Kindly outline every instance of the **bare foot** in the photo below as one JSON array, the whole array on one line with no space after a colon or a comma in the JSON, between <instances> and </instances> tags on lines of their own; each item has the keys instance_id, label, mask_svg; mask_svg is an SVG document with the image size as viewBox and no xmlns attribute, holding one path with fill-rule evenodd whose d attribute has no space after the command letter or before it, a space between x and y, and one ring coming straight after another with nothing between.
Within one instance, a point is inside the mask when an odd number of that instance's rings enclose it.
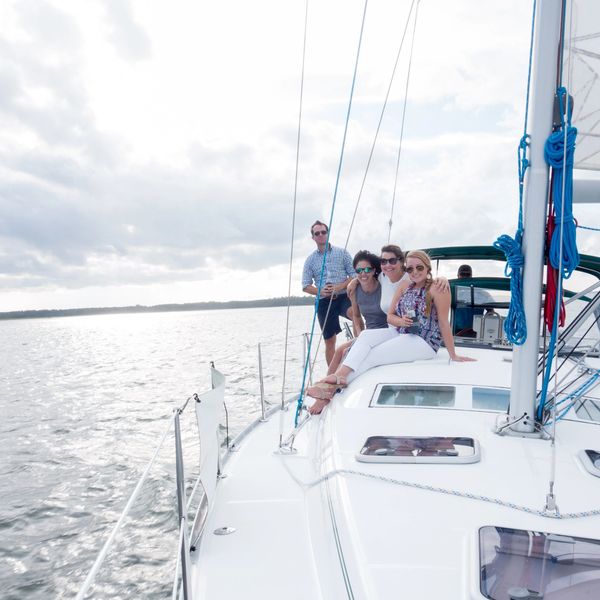
<instances>
[{"instance_id":1,"label":"bare foot","mask_svg":"<svg viewBox=\"0 0 600 600\"><path fill-rule=\"evenodd\" d=\"M325 407L329 402L329 400L321 399L317 399L307 410L311 413L309 414L315 415L320 414Z\"/></svg>"},{"instance_id":2,"label":"bare foot","mask_svg":"<svg viewBox=\"0 0 600 600\"><path fill-rule=\"evenodd\" d=\"M338 389L336 385L324 382L319 382L314 385L307 388L306 394L318 400L324 400L329 401Z\"/></svg>"},{"instance_id":3,"label":"bare foot","mask_svg":"<svg viewBox=\"0 0 600 600\"><path fill-rule=\"evenodd\" d=\"M339 388L347 386L347 381L345 377L339 376L335 374L329 374L321 380L321 383L325 383L334 385Z\"/></svg>"}]
</instances>

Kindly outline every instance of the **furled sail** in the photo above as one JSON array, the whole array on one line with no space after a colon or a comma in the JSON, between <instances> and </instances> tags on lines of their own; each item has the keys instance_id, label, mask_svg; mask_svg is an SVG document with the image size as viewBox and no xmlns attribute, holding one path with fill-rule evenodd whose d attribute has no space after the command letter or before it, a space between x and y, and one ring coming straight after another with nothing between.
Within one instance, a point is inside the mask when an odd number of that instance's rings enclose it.
<instances>
[{"instance_id":1,"label":"furled sail","mask_svg":"<svg viewBox=\"0 0 600 600\"><path fill-rule=\"evenodd\" d=\"M572 14L567 7L565 34L566 44L563 67L563 83L573 97L573 116L572 123L578 130L577 143L575 155L575 169L600 170L600 0L572 0Z\"/></svg>"}]
</instances>

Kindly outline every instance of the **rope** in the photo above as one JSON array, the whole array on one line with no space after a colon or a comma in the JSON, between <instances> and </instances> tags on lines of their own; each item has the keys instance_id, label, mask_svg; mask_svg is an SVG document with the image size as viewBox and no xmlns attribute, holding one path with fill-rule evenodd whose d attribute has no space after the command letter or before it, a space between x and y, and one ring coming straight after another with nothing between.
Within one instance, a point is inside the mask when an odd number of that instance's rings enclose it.
<instances>
[{"instance_id":1,"label":"rope","mask_svg":"<svg viewBox=\"0 0 600 600\"><path fill-rule=\"evenodd\" d=\"M296 143L296 153L292 219L290 256L288 282L288 301L286 313L286 320L283 371L282 382L281 405L283 410L285 402L285 391L289 328L291 300L292 271L293 261L295 229L297 198L299 166L300 145L301 135L304 83L308 16L309 0L306 0L305 7L305 14L303 44L301 75L297 138Z\"/></svg>"},{"instance_id":2,"label":"rope","mask_svg":"<svg viewBox=\"0 0 600 600\"><path fill-rule=\"evenodd\" d=\"M399 170L402 148L405 121L406 109L408 97L408 92L412 63L413 51L416 34L416 30L419 4L417 4L413 28L413 34L411 44L404 98L402 113L400 137L398 147L394 184L390 214L388 234L387 243L390 243L394 212L398 179Z\"/></svg>"},{"instance_id":3,"label":"rope","mask_svg":"<svg viewBox=\"0 0 600 600\"><path fill-rule=\"evenodd\" d=\"M578 400L591 389L600 377L600 371L596 370L594 374L589 377L589 379L567 397L556 403L556 407L568 401L570 401L568 406L560 412L560 414L556 417L556 421L562 419L569 411L577 400Z\"/></svg>"},{"instance_id":4,"label":"rope","mask_svg":"<svg viewBox=\"0 0 600 600\"><path fill-rule=\"evenodd\" d=\"M297 403L295 418L296 426L302 408L307 375L310 363L311 349L314 333L320 297L323 284L327 255L329 248L329 241L339 186L340 179L344 156L347 136L356 80L368 5L368 0L365 0L359 38L350 93L338 166L334 191L328 227L328 233L326 241L325 251L323 257L313 317L311 327L310 337L307 350L307 354L304 368L300 393Z\"/></svg>"},{"instance_id":5,"label":"rope","mask_svg":"<svg viewBox=\"0 0 600 600\"><path fill-rule=\"evenodd\" d=\"M118 532L123 524L141 489L159 453L166 438L169 433L175 417L175 411L170 418L166 427L163 435L152 457L139 480L119 518L113 528L104 545L98 555L92 567L78 593L75 600L82 600L91 586L94 582L96 575L102 565L107 554L111 547Z\"/></svg>"},{"instance_id":6,"label":"rope","mask_svg":"<svg viewBox=\"0 0 600 600\"><path fill-rule=\"evenodd\" d=\"M544 301L544 318L548 332L553 330L554 321L556 310L556 304L558 297L558 270L554 268L550 261L547 261L546 270L546 291ZM546 248L550 247L551 242L556 226L553 217L553 199L550 194L548 214L546 229ZM560 308L558 312L558 323L560 327L564 326L566 314L564 300L561 296L560 304Z\"/></svg>"},{"instance_id":7,"label":"rope","mask_svg":"<svg viewBox=\"0 0 600 600\"><path fill-rule=\"evenodd\" d=\"M531 85L536 9L538 0L534 0L532 14L527 84L523 133L517 149L518 159L518 172L519 206L517 230L514 239L506 234L502 235L494 242L493 246L503 251L507 260L505 275L511 278L511 299L508 314L504 323L504 330L509 341L516 346L524 344L527 338L527 329L522 297L522 271L524 264L524 260L522 252L522 241L524 228L523 221L523 201L525 174L530 165L527 155L530 137L527 133L527 128Z\"/></svg>"},{"instance_id":8,"label":"rope","mask_svg":"<svg viewBox=\"0 0 600 600\"><path fill-rule=\"evenodd\" d=\"M576 228L572 211L573 185L573 173L575 142L578 130L570 125L570 118L567 118L567 123L563 121L561 129L551 134L545 145L544 154L547 163L553 170L553 180L552 191L555 213L554 224L563 226L563 248L562 265L560 261L560 249L561 237L557 229L554 230L549 251L549 259L553 267L561 270L562 277L568 279L579 264L579 256L576 244ZM562 86L557 93L562 116L564 107L563 105L567 92ZM564 129L566 125L566 135Z\"/></svg>"},{"instance_id":9,"label":"rope","mask_svg":"<svg viewBox=\"0 0 600 600\"><path fill-rule=\"evenodd\" d=\"M302 482L292 473L285 460L284 464L289 474L300 487L307 489L315 487L337 476L355 476L390 484L463 498L489 503L514 510L542 517L565 520L596 516L600 516L600 509L593 509L586 511L562 513L533 508L493 497L447 488L392 478L365 472L348 469L335 469L310 482Z\"/></svg>"},{"instance_id":10,"label":"rope","mask_svg":"<svg viewBox=\"0 0 600 600\"><path fill-rule=\"evenodd\" d=\"M588 230L593 231L600 232L600 228L591 227L587 226L583 226L578 224L576 224L576 227L580 229Z\"/></svg>"},{"instance_id":11,"label":"rope","mask_svg":"<svg viewBox=\"0 0 600 600\"><path fill-rule=\"evenodd\" d=\"M554 316L546 315L546 322L552 321L552 325L548 356L537 413L537 418L541 420L547 400L547 395L558 332L562 302L562 279L568 279L579 264L579 256L576 244L576 229L572 211L573 173L575 142L578 130L570 125L570 115L572 111L567 90L560 86L556 95L559 105L561 120L561 127L549 136L544 149L545 160L552 169L552 186L551 191L554 209L554 226L548 256L548 261L556 271L556 285L554 307Z\"/></svg>"},{"instance_id":12,"label":"rope","mask_svg":"<svg viewBox=\"0 0 600 600\"><path fill-rule=\"evenodd\" d=\"M381 126L386 110L401 52L403 46L414 5L416 0L413 0L410 7L409 12L395 60L383 105L380 114L374 138L371 147L370 152L359 192L344 247L347 248L361 199L374 152L378 138Z\"/></svg>"},{"instance_id":13,"label":"rope","mask_svg":"<svg viewBox=\"0 0 600 600\"><path fill-rule=\"evenodd\" d=\"M521 345L526 341L527 335L527 329L523 304L522 301L522 269L524 264L524 260L521 249L520 244L509 236L505 234L499 237L493 245L497 248L503 251L506 256L507 262L505 269L505 275L510 278L511 299L508 313L504 325L504 330L509 341L516 345ZM518 231L516 237L520 237Z\"/></svg>"}]
</instances>

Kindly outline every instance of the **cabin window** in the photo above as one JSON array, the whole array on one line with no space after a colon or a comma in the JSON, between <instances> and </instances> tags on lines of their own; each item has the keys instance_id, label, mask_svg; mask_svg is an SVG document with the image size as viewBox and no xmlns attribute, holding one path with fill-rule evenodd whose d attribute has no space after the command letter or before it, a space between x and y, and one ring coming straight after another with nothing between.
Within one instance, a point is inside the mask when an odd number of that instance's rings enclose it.
<instances>
[{"instance_id":1,"label":"cabin window","mask_svg":"<svg viewBox=\"0 0 600 600\"><path fill-rule=\"evenodd\" d=\"M583 465L588 472L597 477L600 477L600 452L595 450L587 449L583 450L579 453L579 457Z\"/></svg>"},{"instance_id":2,"label":"cabin window","mask_svg":"<svg viewBox=\"0 0 600 600\"><path fill-rule=\"evenodd\" d=\"M486 526L479 530L480 560L480 589L484 597L493 600L510 600L514 598L551 598L555 600L581 600L591 598L600 598L600 540L587 539L570 536L513 529L501 527Z\"/></svg>"},{"instance_id":3,"label":"cabin window","mask_svg":"<svg viewBox=\"0 0 600 600\"><path fill-rule=\"evenodd\" d=\"M469 463L479 461L480 455L478 443L472 438L466 437L447 437L435 436L421 437L399 436L370 436L366 441L356 458L361 462L429 463Z\"/></svg>"},{"instance_id":4,"label":"cabin window","mask_svg":"<svg viewBox=\"0 0 600 600\"><path fill-rule=\"evenodd\" d=\"M436 386L402 385L394 384L381 386L376 402L377 405L403 406L412 407L453 407L455 403L455 388L452 386Z\"/></svg>"},{"instance_id":5,"label":"cabin window","mask_svg":"<svg viewBox=\"0 0 600 600\"><path fill-rule=\"evenodd\" d=\"M472 387L472 405L473 409L500 411L505 411L508 409L510 397L510 392L508 389L496 388Z\"/></svg>"}]
</instances>

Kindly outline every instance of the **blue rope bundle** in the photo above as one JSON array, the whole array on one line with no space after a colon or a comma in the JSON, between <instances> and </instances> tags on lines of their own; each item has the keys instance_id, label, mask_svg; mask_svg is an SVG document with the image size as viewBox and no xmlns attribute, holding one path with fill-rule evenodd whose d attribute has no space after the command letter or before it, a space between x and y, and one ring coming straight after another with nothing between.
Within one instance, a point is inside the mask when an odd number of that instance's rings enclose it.
<instances>
[{"instance_id":1,"label":"blue rope bundle","mask_svg":"<svg viewBox=\"0 0 600 600\"><path fill-rule=\"evenodd\" d=\"M527 335L527 330L522 298L522 269L524 264L524 260L520 244L508 235L504 234L499 237L493 245L497 248L503 251L507 259L507 263L505 269L505 276L510 277L511 297L509 311L504 323L504 330L509 341L515 345L521 345L526 341ZM516 237L521 238L521 232L517 231Z\"/></svg>"},{"instance_id":2,"label":"blue rope bundle","mask_svg":"<svg viewBox=\"0 0 600 600\"><path fill-rule=\"evenodd\" d=\"M575 142L577 134L577 129L566 123L566 150L565 146L565 123L560 130L551 134L546 142L544 152L546 162L553 170L554 175L552 193L554 204L556 228L553 233L549 253L549 259L552 266L556 269L560 269L562 275L565 279L569 278L578 265L580 260L576 244L576 227L572 212L573 190L573 173ZM561 87L558 93L561 100L567 94L565 89ZM563 233L562 246L562 261L561 258L561 228Z\"/></svg>"},{"instance_id":3,"label":"blue rope bundle","mask_svg":"<svg viewBox=\"0 0 600 600\"><path fill-rule=\"evenodd\" d=\"M576 227L572 211L574 154L577 129L570 125L570 116L572 107L564 104L569 101L567 91L563 86L557 90L561 119L561 128L550 135L545 145L544 154L546 162L553 170L552 196L555 216L555 227L548 252L548 259L553 268L557 270L557 282L555 312L548 351L548 360L545 369L539 403L537 409L537 417L541 422L546 403L555 347L558 337L559 314L562 300L562 280L569 278L578 265L580 260L576 244Z\"/></svg>"}]
</instances>

